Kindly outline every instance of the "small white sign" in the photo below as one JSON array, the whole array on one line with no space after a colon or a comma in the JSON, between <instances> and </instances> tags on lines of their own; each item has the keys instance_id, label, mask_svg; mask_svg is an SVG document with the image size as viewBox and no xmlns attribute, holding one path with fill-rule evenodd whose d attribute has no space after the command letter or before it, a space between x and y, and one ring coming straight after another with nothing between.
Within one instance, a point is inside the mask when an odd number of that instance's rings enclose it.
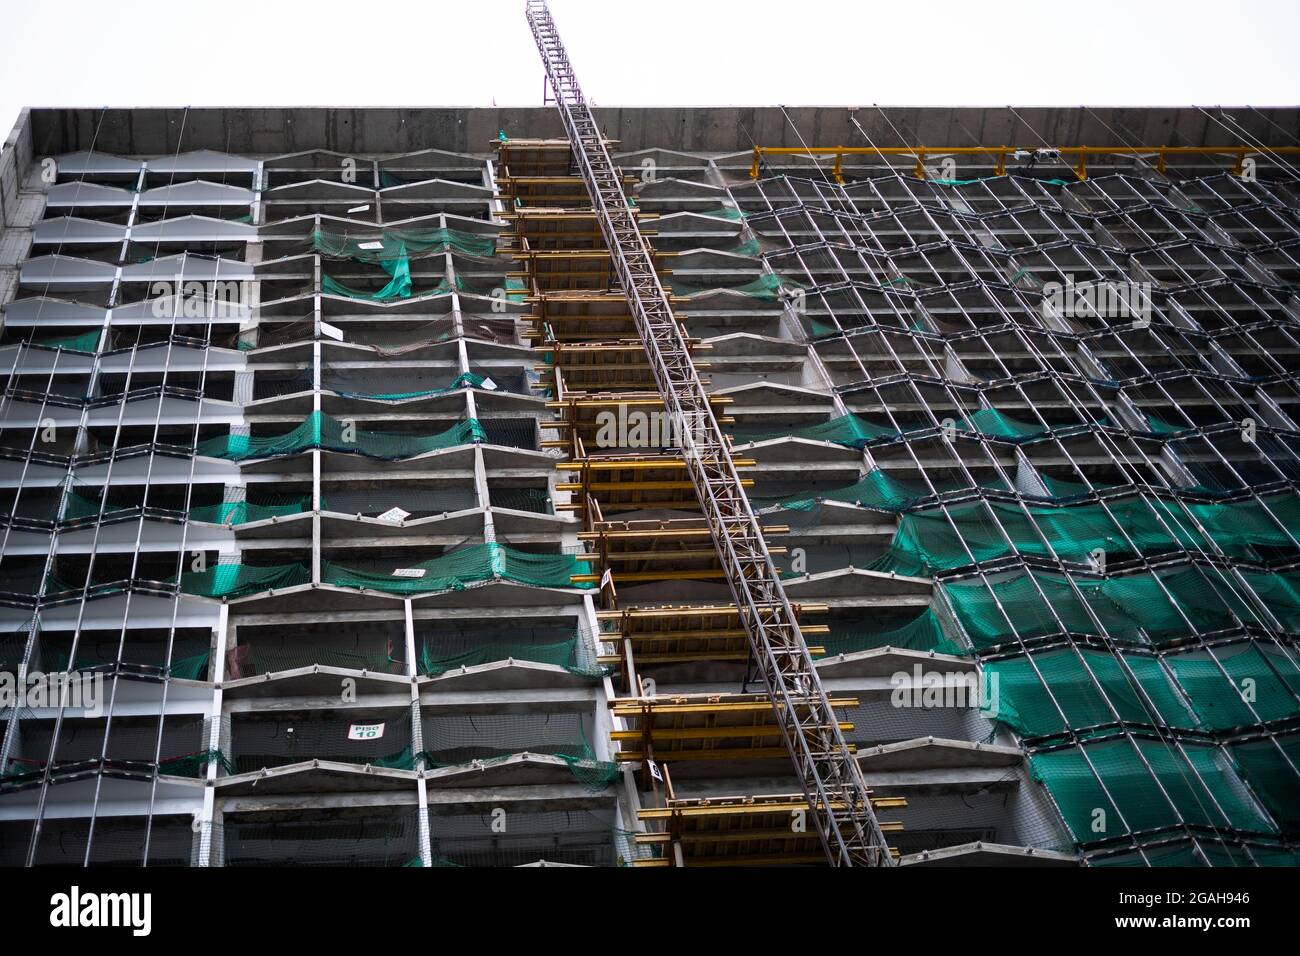
<instances>
[{"instance_id":1,"label":"small white sign","mask_svg":"<svg viewBox=\"0 0 1300 956\"><path fill-rule=\"evenodd\" d=\"M409 517L410 513L399 507L395 506L378 516L378 520L383 521L388 523L399 524ZM422 573L424 569L408 569L411 570L420 570Z\"/></svg>"},{"instance_id":2,"label":"small white sign","mask_svg":"<svg viewBox=\"0 0 1300 956\"><path fill-rule=\"evenodd\" d=\"M608 585L612 583L612 575L611 570L607 568L603 573L600 582L599 589L603 590Z\"/></svg>"},{"instance_id":3,"label":"small white sign","mask_svg":"<svg viewBox=\"0 0 1300 956\"><path fill-rule=\"evenodd\" d=\"M359 243L358 248L362 250L382 250L385 244L381 241L368 241L366 242Z\"/></svg>"},{"instance_id":4,"label":"small white sign","mask_svg":"<svg viewBox=\"0 0 1300 956\"><path fill-rule=\"evenodd\" d=\"M424 577L426 573L426 569L422 568L397 568L392 573L394 577L414 578L420 578Z\"/></svg>"},{"instance_id":5,"label":"small white sign","mask_svg":"<svg viewBox=\"0 0 1300 956\"><path fill-rule=\"evenodd\" d=\"M322 321L320 327L321 334L338 341L343 341L343 334L342 330L336 327Z\"/></svg>"},{"instance_id":6,"label":"small white sign","mask_svg":"<svg viewBox=\"0 0 1300 956\"><path fill-rule=\"evenodd\" d=\"M366 204L348 209L346 213L350 214L364 212L370 210L370 205Z\"/></svg>"},{"instance_id":7,"label":"small white sign","mask_svg":"<svg viewBox=\"0 0 1300 956\"><path fill-rule=\"evenodd\" d=\"M349 740L370 740L382 738L384 736L385 724L384 722L372 724L354 724L349 726L348 737Z\"/></svg>"},{"instance_id":8,"label":"small white sign","mask_svg":"<svg viewBox=\"0 0 1300 956\"><path fill-rule=\"evenodd\" d=\"M660 770L656 762L652 759L648 761L648 766L652 777L660 782L664 779Z\"/></svg>"},{"instance_id":9,"label":"small white sign","mask_svg":"<svg viewBox=\"0 0 1300 956\"><path fill-rule=\"evenodd\" d=\"M498 387L494 381L489 377L484 377L481 387L487 390L496 390Z\"/></svg>"}]
</instances>

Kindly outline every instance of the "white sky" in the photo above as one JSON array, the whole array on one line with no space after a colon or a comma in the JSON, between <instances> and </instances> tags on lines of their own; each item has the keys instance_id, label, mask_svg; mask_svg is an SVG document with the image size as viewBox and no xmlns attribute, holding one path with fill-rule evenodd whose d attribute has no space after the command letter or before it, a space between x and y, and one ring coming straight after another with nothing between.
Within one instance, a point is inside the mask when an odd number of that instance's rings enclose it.
<instances>
[{"instance_id":1,"label":"white sky","mask_svg":"<svg viewBox=\"0 0 1300 956\"><path fill-rule=\"evenodd\" d=\"M1080 105L1300 105L1300 0L1087 0L1083 2L940 0L890 4L860 0L553 0L551 8L587 95L601 105ZM540 104L542 71L519 0L316 0L310 3L281 0L0 0L0 127L6 136L22 106L515 105Z\"/></svg>"}]
</instances>

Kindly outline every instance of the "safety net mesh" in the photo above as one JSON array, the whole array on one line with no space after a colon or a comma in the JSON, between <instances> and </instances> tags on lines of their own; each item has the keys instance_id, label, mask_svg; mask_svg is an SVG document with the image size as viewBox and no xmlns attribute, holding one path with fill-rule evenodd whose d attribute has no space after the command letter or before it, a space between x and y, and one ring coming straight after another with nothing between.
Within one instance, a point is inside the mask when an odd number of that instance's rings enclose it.
<instances>
[{"instance_id":1,"label":"safety net mesh","mask_svg":"<svg viewBox=\"0 0 1300 956\"><path fill-rule=\"evenodd\" d=\"M93 331L75 335L36 340L30 340L27 345L48 349L60 349L66 351L88 354L92 354L98 352L103 330L97 329Z\"/></svg>"},{"instance_id":2,"label":"safety net mesh","mask_svg":"<svg viewBox=\"0 0 1300 956\"><path fill-rule=\"evenodd\" d=\"M475 508L478 504L473 488L445 488L395 487L390 486L361 489L332 489L323 491L321 505L323 511L374 517L384 514L394 508L399 508L414 519Z\"/></svg>"},{"instance_id":3,"label":"safety net mesh","mask_svg":"<svg viewBox=\"0 0 1300 956\"><path fill-rule=\"evenodd\" d=\"M213 841L219 848L225 866L298 866L371 867L419 865L419 820L416 814L391 815L372 811L364 817L331 818L322 814L296 814L293 819L272 821L226 816L224 824L213 828Z\"/></svg>"},{"instance_id":4,"label":"safety net mesh","mask_svg":"<svg viewBox=\"0 0 1300 956\"><path fill-rule=\"evenodd\" d=\"M224 755L206 747L206 721L201 717L169 718L160 725L157 717L115 716L111 723L102 718L61 723L53 758L53 771L72 770L88 762L108 768L173 776L198 777L212 761L228 767ZM17 748L4 768L5 777L22 776L40 772L47 766L55 728L54 720L22 720Z\"/></svg>"},{"instance_id":5,"label":"safety net mesh","mask_svg":"<svg viewBox=\"0 0 1300 956\"><path fill-rule=\"evenodd\" d=\"M399 402L454 393L466 388L495 388L496 383L485 377L469 372L462 373L446 384L432 387L391 389L393 385L414 384L395 381L392 372L368 370L359 373L327 366L322 375L322 387L343 397L370 401Z\"/></svg>"},{"instance_id":6,"label":"safety net mesh","mask_svg":"<svg viewBox=\"0 0 1300 956\"><path fill-rule=\"evenodd\" d=\"M1072 424L1061 426L1046 426L1036 423L1027 423L1016 420L995 409L978 410L957 421L957 430L977 433L986 437L1013 442L1025 441L1042 436L1050 432L1059 436L1064 436L1091 429L1093 424ZM1098 419L1096 425L1107 425L1107 420L1103 417Z\"/></svg>"},{"instance_id":7,"label":"safety net mesh","mask_svg":"<svg viewBox=\"0 0 1300 956\"><path fill-rule=\"evenodd\" d=\"M226 658L226 676L231 680L319 665L377 673L406 674L404 662L394 659L391 641L386 648L373 641L362 641L359 637L346 642L342 639L312 641L258 638L230 649Z\"/></svg>"},{"instance_id":8,"label":"safety net mesh","mask_svg":"<svg viewBox=\"0 0 1300 956\"><path fill-rule=\"evenodd\" d=\"M1208 729L1221 730L1300 716L1300 672L1294 651L1289 653L1273 642L1257 642L1167 655L1165 659L1188 697L1201 723Z\"/></svg>"},{"instance_id":9,"label":"safety net mesh","mask_svg":"<svg viewBox=\"0 0 1300 956\"><path fill-rule=\"evenodd\" d=\"M297 454L307 450L318 449L357 454L380 460L400 460L447 448L483 441L486 436L483 427L476 419L467 419L436 435L426 436L366 431L316 410L291 432L273 436L258 436L235 434L221 436L198 443L196 455L229 459L237 461Z\"/></svg>"},{"instance_id":10,"label":"safety net mesh","mask_svg":"<svg viewBox=\"0 0 1300 956\"><path fill-rule=\"evenodd\" d=\"M381 302L395 299L412 297L413 287L409 259L404 256L398 259L384 260L377 263L390 280L377 290L360 290L347 285L324 273L321 277L321 293L353 299ZM443 281L433 292L447 291Z\"/></svg>"},{"instance_id":11,"label":"safety net mesh","mask_svg":"<svg viewBox=\"0 0 1300 956\"><path fill-rule=\"evenodd\" d=\"M815 508L819 502L832 501L851 503L863 507L892 511L906 511L927 498L948 493L974 490L971 484L961 479L947 481L932 479L933 491L921 481L908 481L894 477L877 467L864 475L857 482L841 488L818 492L815 496L795 494L771 498L756 498L764 504L778 504L782 509L807 511ZM999 480L993 484L982 486L987 490L1006 490L1004 483Z\"/></svg>"},{"instance_id":12,"label":"safety net mesh","mask_svg":"<svg viewBox=\"0 0 1300 956\"><path fill-rule=\"evenodd\" d=\"M750 428L734 427L730 430L737 442L755 442L788 437L802 438L810 440L830 442L860 449L872 441L897 437L898 432L892 428L876 425L856 415L849 414L807 427L792 427L781 430L773 430L764 426L754 426Z\"/></svg>"},{"instance_id":13,"label":"safety net mesh","mask_svg":"<svg viewBox=\"0 0 1300 956\"><path fill-rule=\"evenodd\" d=\"M40 867L126 866L179 867L191 865L195 840L191 816L164 815L117 817L101 814L95 820L93 830L86 819L64 819L48 816L42 821L33 865ZM30 820L0 822L0 867L24 867L35 822Z\"/></svg>"},{"instance_id":14,"label":"safety net mesh","mask_svg":"<svg viewBox=\"0 0 1300 956\"><path fill-rule=\"evenodd\" d=\"M493 507L524 511L539 514L554 514L552 498L546 489L536 488L499 488L490 486L489 491L490 502Z\"/></svg>"},{"instance_id":15,"label":"safety net mesh","mask_svg":"<svg viewBox=\"0 0 1300 956\"><path fill-rule=\"evenodd\" d=\"M80 670L119 664L126 669L158 673L165 672L176 678L202 680L207 678L210 639L197 636L187 636L179 632L169 641L165 635L147 640L138 632L103 632L86 630L80 633L76 641L75 660L69 660L73 650L71 636L51 633L43 635L37 645L29 670L62 671ZM5 656L0 652L0 667L4 666Z\"/></svg>"},{"instance_id":16,"label":"safety net mesh","mask_svg":"<svg viewBox=\"0 0 1300 956\"><path fill-rule=\"evenodd\" d=\"M1148 554L1187 550L1213 552L1216 548L1233 557L1260 560L1257 547L1278 548L1292 546L1287 528L1300 529L1300 499L1290 493L1236 503L1181 504L1147 497L1058 507L1022 505L995 501L975 502L903 515L890 547L875 569L922 576L972 563L996 559L1014 553L1086 563L1097 549L1111 556L1135 551Z\"/></svg>"},{"instance_id":17,"label":"safety net mesh","mask_svg":"<svg viewBox=\"0 0 1300 956\"><path fill-rule=\"evenodd\" d=\"M1088 743L1083 747L1105 786L1100 784L1078 747L1031 755L1030 761L1032 776L1047 787L1075 839L1084 844L1137 832L1187 824L1196 826L1269 832L1274 829L1250 799L1243 783L1219 748L1184 744L1180 752L1168 743L1137 738Z\"/></svg>"},{"instance_id":18,"label":"safety net mesh","mask_svg":"<svg viewBox=\"0 0 1300 956\"><path fill-rule=\"evenodd\" d=\"M764 274L751 281L736 285L723 284L704 286L690 284L674 279L668 281L673 296L692 297L723 291L733 292L757 300L771 301L778 299L782 286L800 288L799 283L775 274Z\"/></svg>"},{"instance_id":19,"label":"safety net mesh","mask_svg":"<svg viewBox=\"0 0 1300 956\"><path fill-rule=\"evenodd\" d=\"M229 499L217 504L196 506L190 509L189 516L192 521L221 525L238 525L308 512L312 510L312 495L275 495L260 491L254 493L254 498L236 499L232 490L227 493Z\"/></svg>"},{"instance_id":20,"label":"safety net mesh","mask_svg":"<svg viewBox=\"0 0 1300 956\"><path fill-rule=\"evenodd\" d=\"M504 580L529 586L559 588L585 587L571 583L572 576L585 572L585 567L571 554L540 554L523 551L493 542L483 542L462 546L431 560L407 564L400 568L380 564L345 566L326 561L322 563L322 581L339 586L383 591L396 594L459 590L493 580Z\"/></svg>"},{"instance_id":21,"label":"safety net mesh","mask_svg":"<svg viewBox=\"0 0 1300 956\"><path fill-rule=\"evenodd\" d=\"M1189 635L1192 627L1205 633L1245 624L1269 628L1272 624L1246 600L1246 590L1214 567L1190 566L1157 575L1148 572L1103 578L1065 577L1044 572L1023 572L991 581L988 587L978 580L946 581L941 585L963 627L978 650L1021 637L1030 638L1065 630L1077 634L1106 634L1115 639L1133 642L1162 642ZM1243 572L1241 576L1286 633L1300 633L1300 573Z\"/></svg>"},{"instance_id":22,"label":"safety net mesh","mask_svg":"<svg viewBox=\"0 0 1300 956\"><path fill-rule=\"evenodd\" d=\"M311 577L309 569L301 564L266 566L247 565L242 563L229 563L214 566L202 571L189 571L182 575L181 589L184 593L207 597L233 598L310 583Z\"/></svg>"},{"instance_id":23,"label":"safety net mesh","mask_svg":"<svg viewBox=\"0 0 1300 956\"><path fill-rule=\"evenodd\" d=\"M235 772L242 773L314 760L329 761L394 769L411 769L415 766L409 712L360 713L338 716L336 711L318 711L273 718L261 716L233 720L231 730L231 750Z\"/></svg>"},{"instance_id":24,"label":"safety net mesh","mask_svg":"<svg viewBox=\"0 0 1300 956\"><path fill-rule=\"evenodd\" d=\"M1092 866L1115 867L1233 867L1248 866L1289 867L1300 866L1300 851L1289 850L1284 847L1253 844L1249 846L1220 842L1210 836L1199 841L1199 852L1190 840L1143 848L1143 850L1095 857L1090 861Z\"/></svg>"},{"instance_id":25,"label":"safety net mesh","mask_svg":"<svg viewBox=\"0 0 1300 956\"><path fill-rule=\"evenodd\" d=\"M588 866L613 866L616 862L613 816L609 811L587 810L569 810L531 811L494 808L480 812L440 812L450 808L431 808L429 815L430 844L434 865L455 866L520 866L544 862Z\"/></svg>"},{"instance_id":26,"label":"safety net mesh","mask_svg":"<svg viewBox=\"0 0 1300 956\"><path fill-rule=\"evenodd\" d=\"M523 753L552 756L561 759L579 782L593 790L604 788L618 776L615 763L597 760L586 735L583 716L577 713L519 713L515 714L426 714L423 719L424 756L428 767L457 767L469 764L489 765Z\"/></svg>"},{"instance_id":27,"label":"safety net mesh","mask_svg":"<svg viewBox=\"0 0 1300 956\"><path fill-rule=\"evenodd\" d=\"M775 430L761 426L733 426L730 431L736 441L750 442L785 437L796 437L831 442L860 449L873 442L896 440L907 434L929 431L931 426L900 430L889 426L877 425L857 415L849 414L816 425ZM1088 430L1094 426L1082 424L1049 427L1019 422L993 409L985 409L955 421L956 431L978 434L988 438L1020 443L1049 435L1064 437ZM1097 424L1106 424L1104 418Z\"/></svg>"},{"instance_id":28,"label":"safety net mesh","mask_svg":"<svg viewBox=\"0 0 1300 956\"><path fill-rule=\"evenodd\" d=\"M824 647L827 657L886 647L928 652L962 655L966 653L964 649L947 639L932 608L927 608L921 615L901 626L887 629L862 625L832 623L830 636L809 637L809 643Z\"/></svg>"},{"instance_id":29,"label":"safety net mesh","mask_svg":"<svg viewBox=\"0 0 1300 956\"><path fill-rule=\"evenodd\" d=\"M1197 729L1198 723L1181 699L1156 657L1121 655L1085 649L1058 649L1030 655L983 663L992 691L984 702L982 712L1027 737L1048 736L1070 730L1080 733L1124 721L1129 723Z\"/></svg>"},{"instance_id":30,"label":"safety net mesh","mask_svg":"<svg viewBox=\"0 0 1300 956\"><path fill-rule=\"evenodd\" d=\"M598 678L608 673L609 669L597 663L593 650L577 631L567 634L563 628L543 628L514 626L504 634L500 628L484 628L464 629L453 632L433 632L417 635L421 640L418 662L419 673L428 676L438 676L460 669L504 661L522 661L552 665L581 676Z\"/></svg>"},{"instance_id":31,"label":"safety net mesh","mask_svg":"<svg viewBox=\"0 0 1300 956\"><path fill-rule=\"evenodd\" d=\"M469 255L487 258L496 254L496 238L448 228L425 230L390 228L377 235L373 234L357 236L318 229L313 231L308 240L311 248L326 257L376 263L401 259L410 254L420 255L432 252L450 250Z\"/></svg>"},{"instance_id":32,"label":"safety net mesh","mask_svg":"<svg viewBox=\"0 0 1300 956\"><path fill-rule=\"evenodd\" d=\"M1300 832L1300 802L1296 798L1297 788L1300 784L1295 767L1300 769L1300 735L1293 734L1273 740L1258 740L1230 746L1229 750L1239 770L1283 829L1291 833Z\"/></svg>"}]
</instances>

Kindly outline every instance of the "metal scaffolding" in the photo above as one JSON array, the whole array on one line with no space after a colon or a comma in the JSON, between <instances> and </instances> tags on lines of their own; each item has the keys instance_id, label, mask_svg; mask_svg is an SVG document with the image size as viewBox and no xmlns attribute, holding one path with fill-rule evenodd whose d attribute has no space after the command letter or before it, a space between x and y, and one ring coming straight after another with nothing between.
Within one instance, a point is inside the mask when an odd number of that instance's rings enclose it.
<instances>
[{"instance_id":1,"label":"metal scaffolding","mask_svg":"<svg viewBox=\"0 0 1300 956\"><path fill-rule=\"evenodd\" d=\"M731 457L729 442L719 427L628 201L619 175L580 88L544 0L528 0L527 15L579 169L614 266L614 277L627 299L665 407L681 436L682 454L728 584L749 638L754 658L829 861L835 865L890 865L892 861L859 769L848 748L821 683Z\"/></svg>"}]
</instances>

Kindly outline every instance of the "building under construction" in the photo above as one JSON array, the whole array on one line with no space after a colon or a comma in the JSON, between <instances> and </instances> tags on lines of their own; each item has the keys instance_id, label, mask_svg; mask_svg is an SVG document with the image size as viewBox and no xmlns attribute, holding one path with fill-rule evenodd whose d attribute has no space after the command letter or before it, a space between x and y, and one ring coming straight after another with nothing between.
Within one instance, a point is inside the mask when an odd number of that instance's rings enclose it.
<instances>
[{"instance_id":1,"label":"building under construction","mask_svg":"<svg viewBox=\"0 0 1300 956\"><path fill-rule=\"evenodd\" d=\"M243 866L1296 865L1300 849L1300 113L1293 109L589 108L543 2L527 10L553 104L517 109L49 109L26 111L0 154L0 671L28 693L0 698L0 864ZM83 694L35 694L37 675L67 673Z\"/></svg>"}]
</instances>

